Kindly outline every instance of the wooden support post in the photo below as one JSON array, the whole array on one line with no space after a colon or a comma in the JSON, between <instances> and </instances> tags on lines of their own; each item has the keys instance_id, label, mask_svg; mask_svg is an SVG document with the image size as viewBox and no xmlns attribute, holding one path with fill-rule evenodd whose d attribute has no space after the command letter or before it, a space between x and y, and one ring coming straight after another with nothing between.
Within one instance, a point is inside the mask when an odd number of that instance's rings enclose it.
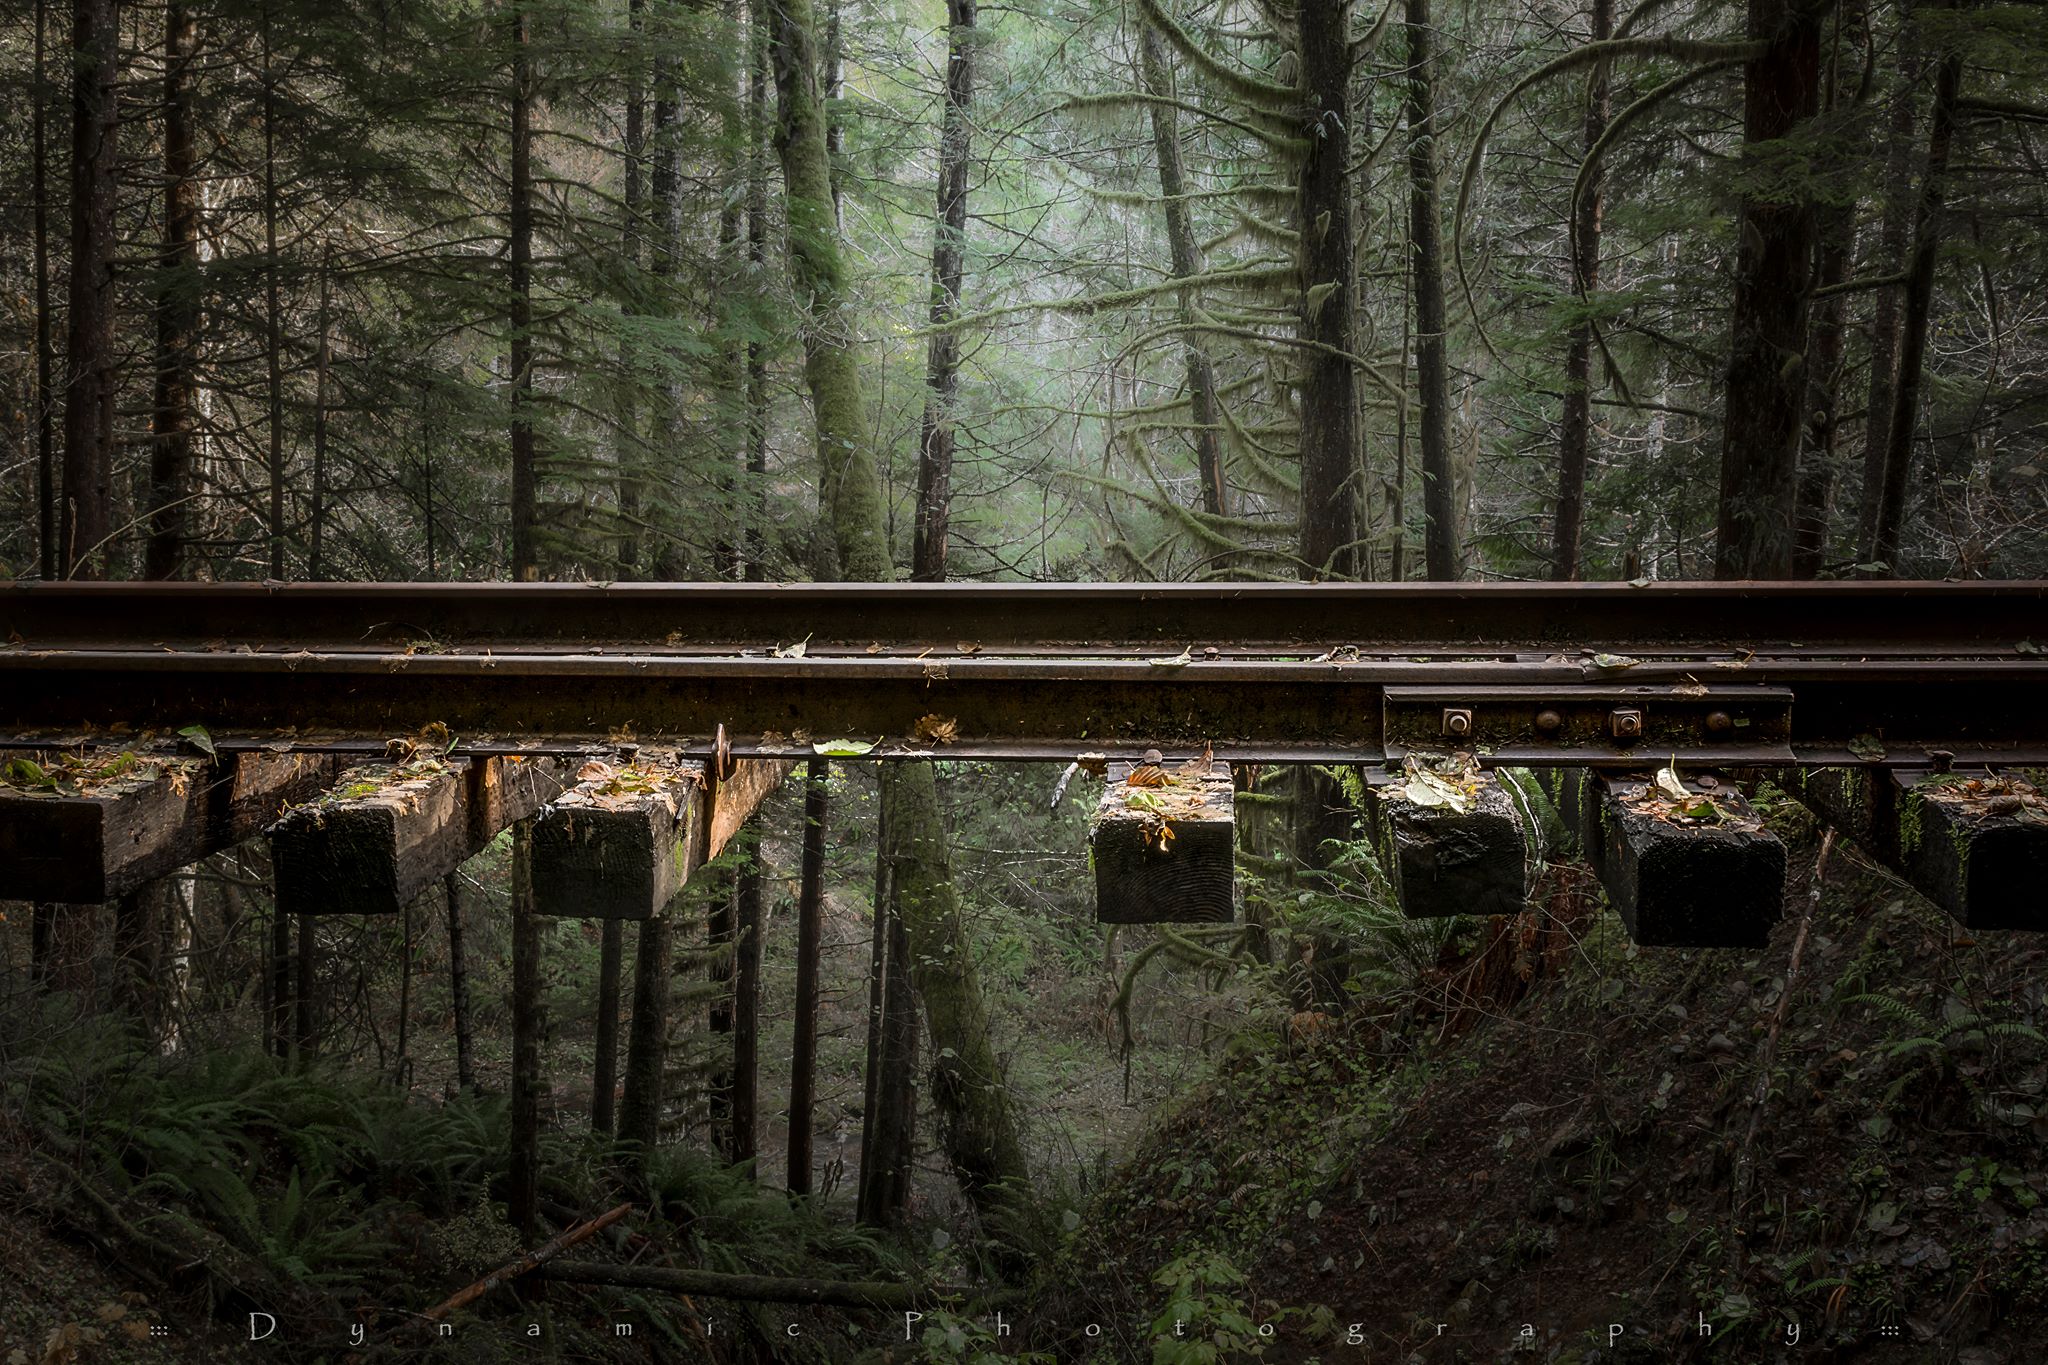
<instances>
[{"instance_id":1,"label":"wooden support post","mask_svg":"<svg viewBox=\"0 0 2048 1365\"><path fill-rule=\"evenodd\" d=\"M799 889L791 1080L789 1108L788 1188L792 1194L810 1194L812 1186L817 1021L822 920L823 875L829 800L829 759L815 757L808 764Z\"/></svg>"},{"instance_id":2,"label":"wooden support post","mask_svg":"<svg viewBox=\"0 0 2048 1365\"><path fill-rule=\"evenodd\" d=\"M1439 774L1420 770L1374 779L1367 804L1367 825L1382 868L1394 888L1403 914L1410 918L1438 918L1472 914L1515 914L1523 910L1526 884L1526 837L1516 800L1493 773L1471 768Z\"/></svg>"},{"instance_id":3,"label":"wooden support post","mask_svg":"<svg viewBox=\"0 0 2048 1365\"><path fill-rule=\"evenodd\" d=\"M1092 824L1091 845L1096 881L1098 922L1106 923L1228 923L1234 918L1235 862L1234 791L1228 764L1200 759L1177 765L1166 764L1153 750L1140 765L1112 764Z\"/></svg>"},{"instance_id":4,"label":"wooden support post","mask_svg":"<svg viewBox=\"0 0 2048 1365\"><path fill-rule=\"evenodd\" d=\"M1719 947L1762 948L1782 914L1787 852L1728 779L1714 774L1683 775L1689 795L1681 800L1655 786L1648 778L1586 775L1583 846L1633 941L1642 946L1702 948ZM1708 811L1712 813L1688 817L1686 810Z\"/></svg>"},{"instance_id":5,"label":"wooden support post","mask_svg":"<svg viewBox=\"0 0 2048 1365\"><path fill-rule=\"evenodd\" d=\"M332 759L318 754L256 752L222 755L218 760L142 750L97 749L81 755L44 752L7 760L0 789L0 884L21 899L95 905L117 899L154 880L255 836L287 806L318 794L332 776ZM51 786L35 781L31 774L42 773Z\"/></svg>"},{"instance_id":6,"label":"wooden support post","mask_svg":"<svg viewBox=\"0 0 2048 1365\"><path fill-rule=\"evenodd\" d=\"M528 816L561 790L556 763L550 759L489 758L454 762L429 759L400 764L371 764L347 770L327 793L290 811L270 830L279 905L298 914L395 914L423 889L446 876L514 822Z\"/></svg>"},{"instance_id":7,"label":"wooden support post","mask_svg":"<svg viewBox=\"0 0 2048 1365\"><path fill-rule=\"evenodd\" d=\"M1868 768L1830 768L1794 775L1793 788L1816 815L1852 838L1966 928L2048 931L2048 798L2018 777L1985 773L1924 773Z\"/></svg>"}]
</instances>

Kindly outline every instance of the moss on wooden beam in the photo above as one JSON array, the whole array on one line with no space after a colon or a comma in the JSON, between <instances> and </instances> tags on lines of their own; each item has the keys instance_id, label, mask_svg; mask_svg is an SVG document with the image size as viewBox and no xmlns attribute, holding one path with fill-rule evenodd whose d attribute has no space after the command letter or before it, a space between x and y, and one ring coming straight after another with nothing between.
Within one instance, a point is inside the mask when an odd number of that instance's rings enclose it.
<instances>
[{"instance_id":1,"label":"moss on wooden beam","mask_svg":"<svg viewBox=\"0 0 2048 1365\"><path fill-rule=\"evenodd\" d=\"M99 903L112 900L217 851L256 836L285 806L316 794L330 779L334 765L328 756L301 753L249 752L212 758L140 745L17 755L0 764L0 882L12 897L59 903Z\"/></svg>"},{"instance_id":2,"label":"moss on wooden beam","mask_svg":"<svg viewBox=\"0 0 2048 1365\"><path fill-rule=\"evenodd\" d=\"M1968 929L2048 929L2048 797L2017 775L1977 772L1923 773L1860 767L1819 769L1791 775L1791 787L1817 816L1846 834Z\"/></svg>"},{"instance_id":3,"label":"moss on wooden beam","mask_svg":"<svg viewBox=\"0 0 2048 1365\"><path fill-rule=\"evenodd\" d=\"M553 759L508 757L451 761L435 758L363 765L343 771L329 791L288 811L270 830L279 909L291 914L394 913L481 849L502 830L533 813L562 789L558 765Z\"/></svg>"}]
</instances>

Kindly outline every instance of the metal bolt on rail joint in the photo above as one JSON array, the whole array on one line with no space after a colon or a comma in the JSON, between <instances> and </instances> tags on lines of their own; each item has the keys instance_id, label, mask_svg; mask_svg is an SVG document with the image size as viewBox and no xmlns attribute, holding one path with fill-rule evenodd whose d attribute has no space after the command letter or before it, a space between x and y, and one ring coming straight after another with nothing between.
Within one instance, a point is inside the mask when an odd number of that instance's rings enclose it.
<instances>
[{"instance_id":1,"label":"metal bolt on rail joint","mask_svg":"<svg viewBox=\"0 0 2048 1365\"><path fill-rule=\"evenodd\" d=\"M1554 736L1564 728L1564 718L1556 709L1545 709L1538 712L1534 719L1534 725L1537 731Z\"/></svg>"},{"instance_id":2,"label":"metal bolt on rail joint","mask_svg":"<svg viewBox=\"0 0 2048 1365\"><path fill-rule=\"evenodd\" d=\"M1707 732L1714 735L1725 735L1733 729L1733 718L1727 711L1717 710L1707 714L1704 723Z\"/></svg>"},{"instance_id":3,"label":"metal bolt on rail joint","mask_svg":"<svg viewBox=\"0 0 2048 1365\"><path fill-rule=\"evenodd\" d=\"M1610 730L1613 738L1619 741L1629 741L1640 739L1643 733L1643 711L1635 708L1617 708L1610 713Z\"/></svg>"},{"instance_id":4,"label":"metal bolt on rail joint","mask_svg":"<svg viewBox=\"0 0 2048 1365\"><path fill-rule=\"evenodd\" d=\"M1442 734L1447 737L1458 739L1469 738L1473 732L1473 712L1467 708L1444 708L1442 715Z\"/></svg>"}]
</instances>

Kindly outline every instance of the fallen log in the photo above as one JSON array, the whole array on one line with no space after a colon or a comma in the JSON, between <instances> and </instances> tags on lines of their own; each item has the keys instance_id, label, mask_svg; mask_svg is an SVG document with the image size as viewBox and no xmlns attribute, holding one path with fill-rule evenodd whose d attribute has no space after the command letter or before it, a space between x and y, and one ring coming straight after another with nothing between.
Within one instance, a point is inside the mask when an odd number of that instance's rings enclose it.
<instances>
[{"instance_id":1,"label":"fallen log","mask_svg":"<svg viewBox=\"0 0 2048 1365\"><path fill-rule=\"evenodd\" d=\"M459 1291L422 1315L424 1321L434 1322L480 1298L495 1288L532 1273L563 1252L588 1240L598 1232L618 1221L632 1211L634 1205L627 1203L618 1206L597 1217L567 1229L549 1241Z\"/></svg>"}]
</instances>

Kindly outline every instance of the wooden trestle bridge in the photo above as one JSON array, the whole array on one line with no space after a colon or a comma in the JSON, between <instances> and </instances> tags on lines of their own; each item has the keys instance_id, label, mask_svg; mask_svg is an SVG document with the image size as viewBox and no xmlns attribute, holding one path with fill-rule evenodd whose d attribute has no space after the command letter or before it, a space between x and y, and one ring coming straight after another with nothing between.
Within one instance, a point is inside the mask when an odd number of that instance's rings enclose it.
<instances>
[{"instance_id":1,"label":"wooden trestle bridge","mask_svg":"<svg viewBox=\"0 0 2048 1365\"><path fill-rule=\"evenodd\" d=\"M2048 807L2024 775L2048 764L2048 582L1948 584L1194 585L379 585L13 584L0 597L0 898L100 904L241 840L270 835L280 911L303 914L394 912L513 822L532 817L535 908L551 914L630 919L656 916L695 867L717 852L801 758L1061 760L1112 771L1095 837L1100 909L1105 919L1224 918L1231 914L1230 788L1195 764L1355 764L1378 791L1365 812L1410 914L1519 909L1529 842L1527 783L1544 783L1638 942L1678 946L1755 945L1780 914L1785 853L1739 794L1749 776L1766 773L1971 928L2048 929ZM1175 801L1134 797L1130 774L1154 748Z\"/></svg>"}]
</instances>

